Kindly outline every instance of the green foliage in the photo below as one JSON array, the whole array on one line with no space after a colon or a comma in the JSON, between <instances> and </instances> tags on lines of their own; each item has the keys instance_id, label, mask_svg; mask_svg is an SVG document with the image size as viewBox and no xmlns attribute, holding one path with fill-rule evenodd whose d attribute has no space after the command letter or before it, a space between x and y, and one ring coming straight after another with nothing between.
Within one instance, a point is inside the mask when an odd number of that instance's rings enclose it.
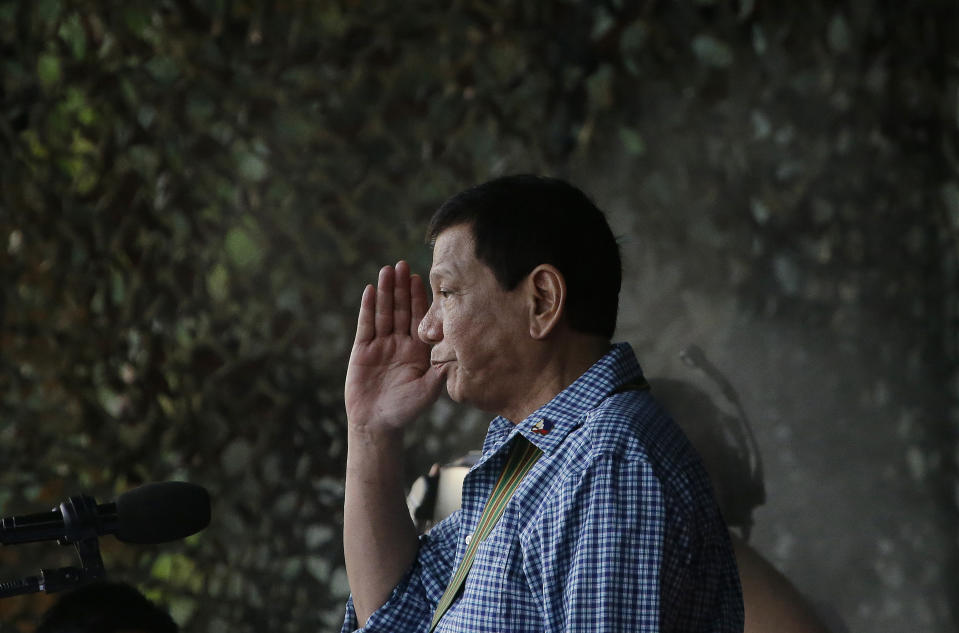
<instances>
[{"instance_id":1,"label":"green foliage","mask_svg":"<svg viewBox=\"0 0 959 633\"><path fill-rule=\"evenodd\" d=\"M0 43L4 51L0 233L4 238L2 268L8 291L3 313L2 483L4 511L53 504L65 493L90 492L105 500L141 482L183 478L207 485L216 501L213 525L194 542L175 543L159 552L109 551L108 568L160 595L189 627L226 626L231 630L317 630L340 616L345 590L337 526L342 502L342 380L359 293L381 262L412 254L421 271L428 258L420 233L432 208L457 189L504 168L541 169L547 160L531 121L549 118L549 80L532 65L549 38L531 32L519 40L501 31L516 9L508 4L457 13L429 6L397 16L383 3L96 3L42 1L2 5ZM4 572L36 573L37 561ZM537 11L559 10L545 2Z\"/></svg>"}]
</instances>

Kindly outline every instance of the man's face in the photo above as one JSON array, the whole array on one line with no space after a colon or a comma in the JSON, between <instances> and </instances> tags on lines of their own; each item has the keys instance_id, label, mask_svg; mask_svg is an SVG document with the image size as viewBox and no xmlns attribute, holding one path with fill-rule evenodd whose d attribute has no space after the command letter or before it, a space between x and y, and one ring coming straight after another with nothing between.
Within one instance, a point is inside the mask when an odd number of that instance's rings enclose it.
<instances>
[{"instance_id":1,"label":"man's face","mask_svg":"<svg viewBox=\"0 0 959 633\"><path fill-rule=\"evenodd\" d=\"M522 291L504 291L490 268L476 258L472 228L466 224L445 229L436 239L429 279L434 301L417 329L421 339L432 346L431 363L446 372L447 389L452 399L458 402L468 402L488 412L506 414L516 403L518 394L522 394L522 380L517 374L522 357L523 343L529 340L526 304Z\"/></svg>"}]
</instances>

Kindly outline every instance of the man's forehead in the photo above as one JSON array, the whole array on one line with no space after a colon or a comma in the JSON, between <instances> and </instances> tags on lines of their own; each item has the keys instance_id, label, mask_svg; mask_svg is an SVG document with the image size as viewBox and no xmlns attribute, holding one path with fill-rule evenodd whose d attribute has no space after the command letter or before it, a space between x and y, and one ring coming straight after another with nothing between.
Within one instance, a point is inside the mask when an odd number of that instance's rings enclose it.
<instances>
[{"instance_id":1,"label":"man's forehead","mask_svg":"<svg viewBox=\"0 0 959 633\"><path fill-rule=\"evenodd\" d=\"M473 238L471 228L465 225L458 225L447 229L438 235L433 246L433 259L430 271L430 276L441 276L453 274L464 269L475 263Z\"/></svg>"}]
</instances>

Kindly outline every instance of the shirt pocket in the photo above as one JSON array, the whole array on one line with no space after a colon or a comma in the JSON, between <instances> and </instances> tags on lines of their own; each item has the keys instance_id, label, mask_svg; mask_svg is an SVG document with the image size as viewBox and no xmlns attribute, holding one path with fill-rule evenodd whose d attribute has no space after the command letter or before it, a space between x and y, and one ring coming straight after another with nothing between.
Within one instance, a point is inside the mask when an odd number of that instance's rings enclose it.
<instances>
[{"instance_id":1,"label":"shirt pocket","mask_svg":"<svg viewBox=\"0 0 959 633\"><path fill-rule=\"evenodd\" d=\"M535 592L528 587L523 569L523 556L518 537L519 529L507 520L498 524L479 546L469 575L466 580L462 600L467 601L468 611L482 621L472 622L469 630L520 633L543 631L542 612L535 598Z\"/></svg>"}]
</instances>

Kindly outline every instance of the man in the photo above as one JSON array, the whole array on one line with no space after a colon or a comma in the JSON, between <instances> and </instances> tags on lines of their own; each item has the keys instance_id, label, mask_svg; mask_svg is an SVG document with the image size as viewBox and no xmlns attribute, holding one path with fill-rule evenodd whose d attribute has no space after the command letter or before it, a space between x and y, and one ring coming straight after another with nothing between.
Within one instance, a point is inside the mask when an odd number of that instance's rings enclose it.
<instances>
[{"instance_id":1,"label":"man","mask_svg":"<svg viewBox=\"0 0 959 633\"><path fill-rule=\"evenodd\" d=\"M742 631L743 619L741 592L729 537L701 462L683 435L651 397L629 345L610 345L616 319L621 273L617 244L601 211L579 190L560 180L515 175L488 182L453 196L433 216L427 235L433 244L430 307L423 284L404 262L381 269L377 286L364 289L345 386L348 432L344 541L347 571L352 591L343 630L472 632L579 631ZM402 467L403 430L437 398L444 383L451 398L494 414L480 460L464 481L462 509L419 538L406 508Z\"/></svg>"}]
</instances>

